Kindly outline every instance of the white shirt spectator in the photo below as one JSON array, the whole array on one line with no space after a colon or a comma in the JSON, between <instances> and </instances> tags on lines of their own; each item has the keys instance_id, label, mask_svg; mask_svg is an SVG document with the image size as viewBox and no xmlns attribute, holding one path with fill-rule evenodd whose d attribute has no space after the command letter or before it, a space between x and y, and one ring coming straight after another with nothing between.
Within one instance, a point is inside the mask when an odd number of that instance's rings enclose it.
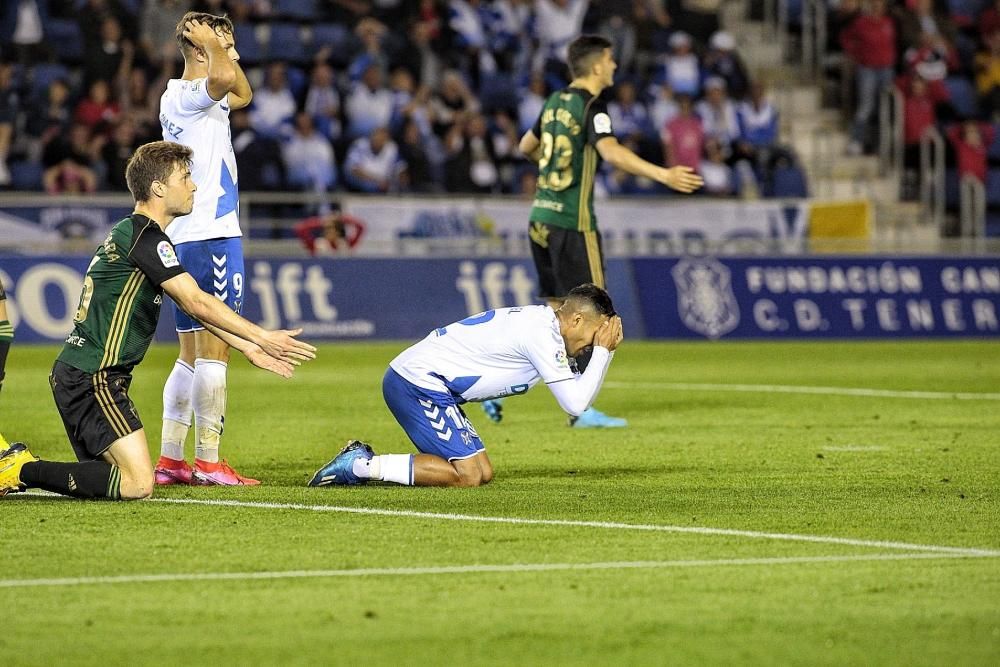
<instances>
[{"instance_id":1,"label":"white shirt spectator","mask_svg":"<svg viewBox=\"0 0 1000 667\"><path fill-rule=\"evenodd\" d=\"M295 113L297 107L293 96L289 88L286 86L279 89L265 87L255 92L250 113L252 125L257 132L263 135L273 137L282 133L282 127L286 125Z\"/></svg>"},{"instance_id":2,"label":"white shirt spectator","mask_svg":"<svg viewBox=\"0 0 1000 667\"><path fill-rule=\"evenodd\" d=\"M715 138L726 148L740 136L739 124L735 105L730 99L726 99L718 105L713 105L707 100L703 100L696 105L696 113L702 120L706 138Z\"/></svg>"},{"instance_id":3,"label":"white shirt spectator","mask_svg":"<svg viewBox=\"0 0 1000 667\"><path fill-rule=\"evenodd\" d=\"M349 126L349 131L352 136L368 135L375 127L388 126L392 117L393 103L393 95L388 89L384 88L371 89L361 81L355 86L348 99L346 110Z\"/></svg>"},{"instance_id":4,"label":"white shirt spectator","mask_svg":"<svg viewBox=\"0 0 1000 667\"><path fill-rule=\"evenodd\" d=\"M541 65L547 59L557 59L566 62L569 43L580 34L584 18L589 6L589 0L535 0L535 30L540 45L536 56L541 59Z\"/></svg>"},{"instance_id":5,"label":"white shirt spectator","mask_svg":"<svg viewBox=\"0 0 1000 667\"><path fill-rule=\"evenodd\" d=\"M375 152L369 137L360 137L351 144L346 157L344 169L349 178L357 188L367 191L388 191L398 190L398 177L405 168L405 164L401 161L397 144L391 140L386 141L379 152ZM357 168L364 172L364 177L359 177L354 173ZM386 189L382 188L380 184L385 184Z\"/></svg>"},{"instance_id":6,"label":"white shirt spectator","mask_svg":"<svg viewBox=\"0 0 1000 667\"><path fill-rule=\"evenodd\" d=\"M304 106L304 110L315 118L322 118L328 125L328 132L331 139L336 139L340 137L342 129L338 114L341 102L339 93L333 85L311 85L308 91Z\"/></svg>"},{"instance_id":7,"label":"white shirt spectator","mask_svg":"<svg viewBox=\"0 0 1000 667\"><path fill-rule=\"evenodd\" d=\"M282 156L292 182L315 191L322 192L333 186L336 180L336 168L332 146L324 136L315 130L310 117L306 112L296 117L296 130L282 148Z\"/></svg>"}]
</instances>

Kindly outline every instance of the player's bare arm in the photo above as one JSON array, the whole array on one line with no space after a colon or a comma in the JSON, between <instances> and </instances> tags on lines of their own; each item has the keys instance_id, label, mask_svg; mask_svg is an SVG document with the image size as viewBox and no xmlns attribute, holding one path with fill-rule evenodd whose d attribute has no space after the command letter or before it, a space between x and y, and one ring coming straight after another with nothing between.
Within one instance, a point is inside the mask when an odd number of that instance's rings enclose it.
<instances>
[{"instance_id":1,"label":"player's bare arm","mask_svg":"<svg viewBox=\"0 0 1000 667\"><path fill-rule=\"evenodd\" d=\"M225 37L206 23L193 20L186 23L184 35L206 57L208 69L206 84L210 96L215 100L220 100L235 88L237 81L236 64L224 44ZM232 41L232 36L228 35L228 40Z\"/></svg>"},{"instance_id":2,"label":"player's bare arm","mask_svg":"<svg viewBox=\"0 0 1000 667\"><path fill-rule=\"evenodd\" d=\"M236 83L228 94L228 102L231 109L236 110L248 107L252 100L252 92L250 84L242 68L237 61L233 61L236 74Z\"/></svg>"},{"instance_id":3,"label":"player's bare arm","mask_svg":"<svg viewBox=\"0 0 1000 667\"><path fill-rule=\"evenodd\" d=\"M532 130L528 130L523 136L519 143L519 149L521 153L536 163L541 159L541 143Z\"/></svg>"},{"instance_id":4,"label":"player's bare arm","mask_svg":"<svg viewBox=\"0 0 1000 667\"><path fill-rule=\"evenodd\" d=\"M307 360L315 358L315 347L293 338L298 333L284 330L268 331L239 316L217 299L201 290L190 274L184 273L163 282L162 287L177 303L186 312L201 322L215 327L260 347L267 355L280 360Z\"/></svg>"},{"instance_id":5,"label":"player's bare arm","mask_svg":"<svg viewBox=\"0 0 1000 667\"><path fill-rule=\"evenodd\" d=\"M702 178L689 167L683 166L667 168L656 165L641 158L628 148L620 144L616 138L611 136L600 139L596 145L598 151L602 158L614 166L632 174L645 177L663 184L682 193L690 193L704 185Z\"/></svg>"}]
</instances>

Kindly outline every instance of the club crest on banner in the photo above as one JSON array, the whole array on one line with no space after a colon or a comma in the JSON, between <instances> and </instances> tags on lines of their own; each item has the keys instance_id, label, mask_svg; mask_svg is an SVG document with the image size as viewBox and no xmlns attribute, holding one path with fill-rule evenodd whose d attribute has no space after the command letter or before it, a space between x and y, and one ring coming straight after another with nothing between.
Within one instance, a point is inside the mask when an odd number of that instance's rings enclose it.
<instances>
[{"instance_id":1,"label":"club crest on banner","mask_svg":"<svg viewBox=\"0 0 1000 667\"><path fill-rule=\"evenodd\" d=\"M689 329L712 339L718 338L732 331L739 323L739 307L731 285L731 278L729 269L714 258L686 259L680 260L671 270L677 293L677 306L681 320Z\"/></svg>"}]
</instances>

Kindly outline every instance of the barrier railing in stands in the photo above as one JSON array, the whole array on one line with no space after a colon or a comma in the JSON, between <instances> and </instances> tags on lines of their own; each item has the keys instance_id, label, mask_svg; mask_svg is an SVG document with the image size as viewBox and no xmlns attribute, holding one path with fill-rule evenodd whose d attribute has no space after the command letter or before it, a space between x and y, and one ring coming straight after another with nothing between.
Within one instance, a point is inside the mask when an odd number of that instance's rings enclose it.
<instances>
[{"instance_id":1,"label":"barrier railing in stands","mask_svg":"<svg viewBox=\"0 0 1000 667\"><path fill-rule=\"evenodd\" d=\"M923 218L929 221L944 235L945 189L945 143L940 133L933 125L925 130L920 141L920 198Z\"/></svg>"},{"instance_id":2,"label":"barrier railing in stands","mask_svg":"<svg viewBox=\"0 0 1000 667\"><path fill-rule=\"evenodd\" d=\"M986 231L986 193L984 185L979 179L972 175L966 175L960 181L960 234L964 238L984 239Z\"/></svg>"},{"instance_id":3,"label":"barrier railing in stands","mask_svg":"<svg viewBox=\"0 0 1000 667\"><path fill-rule=\"evenodd\" d=\"M823 0L803 0L802 5L801 23L802 45L802 65L804 69L813 79L817 79L821 76L826 54L827 36L827 27L826 4Z\"/></svg>"},{"instance_id":4,"label":"barrier railing in stands","mask_svg":"<svg viewBox=\"0 0 1000 667\"><path fill-rule=\"evenodd\" d=\"M889 85L882 91L879 107L879 169L882 176L901 174L903 163L904 146L903 135L903 124L904 98L895 86Z\"/></svg>"}]
</instances>

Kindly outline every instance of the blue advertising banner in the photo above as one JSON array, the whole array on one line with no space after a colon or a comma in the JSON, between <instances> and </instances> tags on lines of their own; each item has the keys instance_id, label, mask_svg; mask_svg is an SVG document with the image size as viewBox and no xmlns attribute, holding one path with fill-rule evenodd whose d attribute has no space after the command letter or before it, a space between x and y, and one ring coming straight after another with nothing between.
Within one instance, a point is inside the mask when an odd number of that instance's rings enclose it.
<instances>
[{"instance_id":1,"label":"blue advertising banner","mask_svg":"<svg viewBox=\"0 0 1000 667\"><path fill-rule=\"evenodd\" d=\"M633 271L647 337L696 339L741 338L839 338L1000 336L1000 260L994 258L839 257L835 258L735 258L690 257L633 259Z\"/></svg>"},{"instance_id":2,"label":"blue advertising banner","mask_svg":"<svg viewBox=\"0 0 1000 667\"><path fill-rule=\"evenodd\" d=\"M495 259L328 259L314 260L252 258L245 260L246 275L237 281L244 291L242 315L266 328L304 328L304 337L317 340L368 339L417 340L435 328L489 309L536 303L537 285L533 266L529 260ZM0 279L8 293L8 312L18 342L60 342L70 333L89 257L0 257ZM609 288L631 336L642 337L642 329L628 260L610 260L607 269ZM161 314L157 340L174 341L172 308L168 301Z\"/></svg>"}]
</instances>

